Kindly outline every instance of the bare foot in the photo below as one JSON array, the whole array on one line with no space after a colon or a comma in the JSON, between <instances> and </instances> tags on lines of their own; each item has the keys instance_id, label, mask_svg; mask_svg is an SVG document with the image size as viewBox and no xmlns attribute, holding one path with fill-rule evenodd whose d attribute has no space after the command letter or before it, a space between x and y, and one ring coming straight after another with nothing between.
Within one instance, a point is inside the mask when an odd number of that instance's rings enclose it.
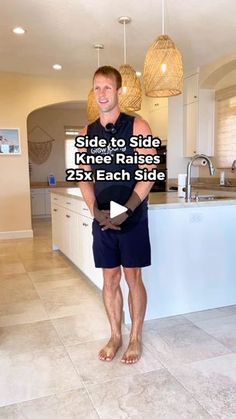
<instances>
[{"instance_id":1,"label":"bare foot","mask_svg":"<svg viewBox=\"0 0 236 419\"><path fill-rule=\"evenodd\" d=\"M136 341L130 341L127 349L123 355L121 362L125 363L130 364L136 363L140 359L142 351L142 346L140 341L138 340L134 340Z\"/></svg>"},{"instance_id":2,"label":"bare foot","mask_svg":"<svg viewBox=\"0 0 236 419\"><path fill-rule=\"evenodd\" d=\"M111 361L115 356L118 350L122 344L122 340L121 338L117 339L111 338L110 339L106 346L104 348L103 347L99 353L99 359L103 361Z\"/></svg>"}]
</instances>

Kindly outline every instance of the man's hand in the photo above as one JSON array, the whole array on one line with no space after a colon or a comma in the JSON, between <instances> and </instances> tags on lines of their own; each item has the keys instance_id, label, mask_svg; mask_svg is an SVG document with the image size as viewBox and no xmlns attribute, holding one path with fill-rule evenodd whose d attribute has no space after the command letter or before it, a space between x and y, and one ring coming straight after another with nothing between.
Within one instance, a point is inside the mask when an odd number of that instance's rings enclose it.
<instances>
[{"instance_id":1,"label":"man's hand","mask_svg":"<svg viewBox=\"0 0 236 419\"><path fill-rule=\"evenodd\" d=\"M103 224L100 223L100 225L104 225L105 226L101 229L104 231L108 229L109 228L115 229L117 230L121 230L121 227L119 227L128 217L129 216L125 213L123 213L115 217L111 218L110 217L110 211L104 211L108 217L108 222L107 222Z\"/></svg>"},{"instance_id":2,"label":"man's hand","mask_svg":"<svg viewBox=\"0 0 236 419\"><path fill-rule=\"evenodd\" d=\"M99 210L96 206L94 209L94 218L98 221L100 226L104 226L102 228L103 231L109 229L118 230L122 229L117 225L115 225L111 222L110 215L110 211L103 210Z\"/></svg>"}]
</instances>

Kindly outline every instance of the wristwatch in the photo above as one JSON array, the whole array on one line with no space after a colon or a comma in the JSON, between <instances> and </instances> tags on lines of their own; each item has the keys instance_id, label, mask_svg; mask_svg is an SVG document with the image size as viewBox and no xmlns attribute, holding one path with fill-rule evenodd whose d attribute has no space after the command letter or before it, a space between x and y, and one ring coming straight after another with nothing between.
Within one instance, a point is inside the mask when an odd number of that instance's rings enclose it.
<instances>
[{"instance_id":1,"label":"wristwatch","mask_svg":"<svg viewBox=\"0 0 236 419\"><path fill-rule=\"evenodd\" d=\"M133 215L133 212L129 207L126 212L126 213L128 216L129 217Z\"/></svg>"}]
</instances>

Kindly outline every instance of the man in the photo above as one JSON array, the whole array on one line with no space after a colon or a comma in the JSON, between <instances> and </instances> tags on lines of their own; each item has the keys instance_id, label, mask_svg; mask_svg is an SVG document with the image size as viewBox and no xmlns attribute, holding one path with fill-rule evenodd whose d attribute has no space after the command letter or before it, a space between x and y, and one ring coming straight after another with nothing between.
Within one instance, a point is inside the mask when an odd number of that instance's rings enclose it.
<instances>
[{"instance_id":1,"label":"man","mask_svg":"<svg viewBox=\"0 0 236 419\"><path fill-rule=\"evenodd\" d=\"M111 337L108 343L99 353L100 360L111 361L122 344L122 337L121 333L123 300L120 286L121 274L121 266L123 266L124 275L129 288L129 306L132 325L128 347L122 357L121 361L128 364L137 362L141 356L142 348L142 329L146 308L147 298L141 275L141 268L150 265L150 246L148 230L147 209L147 196L154 182L136 180L120 181L80 182L80 188L85 201L94 217L93 226L93 247L95 266L103 269L104 284L103 289L103 298L111 329ZM133 135L151 135L150 127L144 119L134 117L121 113L118 104L118 98L121 91L121 75L114 67L105 66L100 68L95 72L93 80L95 97L100 110L100 118L82 131L81 135L88 134L91 139L96 135L101 138L109 139L113 136L126 139L126 146L120 150L126 154L133 154L135 150L140 154L149 154L156 155L156 148L140 148L132 149L129 145L129 138ZM122 167L126 169L133 175L134 169L141 168L154 169L155 165L122 165L118 167L113 165L83 165L79 166L86 171L94 171L101 166L110 171L120 171ZM111 219L109 209L109 205L111 200L127 207L128 211L115 218ZM111 150L109 146L105 149L79 149L89 154L114 154L118 150Z\"/></svg>"}]
</instances>

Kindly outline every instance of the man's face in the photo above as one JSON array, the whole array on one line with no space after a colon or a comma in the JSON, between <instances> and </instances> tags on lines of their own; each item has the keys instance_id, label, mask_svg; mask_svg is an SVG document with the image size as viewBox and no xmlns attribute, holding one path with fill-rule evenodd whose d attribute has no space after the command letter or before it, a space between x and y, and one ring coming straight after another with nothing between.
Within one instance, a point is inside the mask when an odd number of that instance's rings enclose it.
<instances>
[{"instance_id":1,"label":"man's face","mask_svg":"<svg viewBox=\"0 0 236 419\"><path fill-rule=\"evenodd\" d=\"M112 111L118 104L118 96L120 92L120 89L117 89L116 80L113 76L106 76L98 74L95 78L94 81L94 90L95 98L98 104L100 111L104 113Z\"/></svg>"}]
</instances>

